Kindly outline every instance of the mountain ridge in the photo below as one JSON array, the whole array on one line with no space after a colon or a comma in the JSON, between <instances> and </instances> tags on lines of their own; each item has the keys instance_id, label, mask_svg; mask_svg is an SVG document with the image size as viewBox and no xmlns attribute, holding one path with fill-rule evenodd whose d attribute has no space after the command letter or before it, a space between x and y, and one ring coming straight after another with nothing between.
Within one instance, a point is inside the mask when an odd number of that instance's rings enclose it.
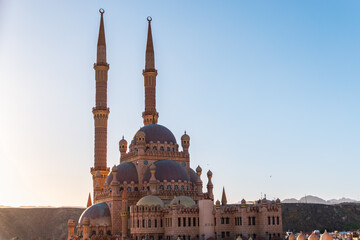
<instances>
[{"instance_id":1,"label":"mountain ridge","mask_svg":"<svg viewBox=\"0 0 360 240\"><path fill-rule=\"evenodd\" d=\"M321 204L330 205L346 203L360 203L360 201L359 201L352 199L343 197L339 199L335 199L325 200L319 197L311 195L308 195L303 197L298 200L294 198L291 198L282 200L282 203L302 203Z\"/></svg>"}]
</instances>

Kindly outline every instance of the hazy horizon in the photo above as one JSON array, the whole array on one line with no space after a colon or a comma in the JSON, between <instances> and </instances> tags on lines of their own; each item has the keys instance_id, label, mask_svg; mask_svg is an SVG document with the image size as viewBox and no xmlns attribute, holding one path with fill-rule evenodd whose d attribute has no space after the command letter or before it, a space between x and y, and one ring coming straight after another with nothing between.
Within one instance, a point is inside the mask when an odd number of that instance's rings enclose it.
<instances>
[{"instance_id":1,"label":"hazy horizon","mask_svg":"<svg viewBox=\"0 0 360 240\"><path fill-rule=\"evenodd\" d=\"M185 129L190 137L190 154L191 168L201 165L204 190L207 182L206 171L212 169L215 200L220 199L223 185L226 190L228 202L253 201L266 194L268 199L300 198L305 195L313 195L325 199L346 197L359 201L358 180L360 148L360 93L360 2L327 0L294 2L284 1L271 2L265 1L185 1L179 2L147 1L131 2L105 1L63 1L55 3L42 0L20 1L0 1L0 107L3 113L0 119L0 205L21 206L85 206L92 187L90 168L93 164L94 124L91 110L95 103L95 83L93 65L95 61L97 37L99 26L99 8L105 8L104 18L108 61L110 65L108 84L108 105L110 109L108 129L108 168L119 163L118 141L124 136L128 143L142 124L141 114L144 108L144 95L142 71L144 67L147 29L147 16L151 16L156 68L158 72L156 95L159 123L169 128L179 142Z\"/></svg>"}]
</instances>

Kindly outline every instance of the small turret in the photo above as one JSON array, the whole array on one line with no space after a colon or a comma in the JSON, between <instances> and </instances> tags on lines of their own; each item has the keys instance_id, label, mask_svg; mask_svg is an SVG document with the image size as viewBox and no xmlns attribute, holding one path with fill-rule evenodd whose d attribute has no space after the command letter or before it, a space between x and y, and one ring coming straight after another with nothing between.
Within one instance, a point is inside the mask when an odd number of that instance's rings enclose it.
<instances>
[{"instance_id":1,"label":"small turret","mask_svg":"<svg viewBox=\"0 0 360 240\"><path fill-rule=\"evenodd\" d=\"M155 175L156 171L156 167L155 164L153 164L150 166L150 170L151 176L149 181L151 193L154 194L156 193L156 183L157 181Z\"/></svg>"},{"instance_id":2,"label":"small turret","mask_svg":"<svg viewBox=\"0 0 360 240\"><path fill-rule=\"evenodd\" d=\"M135 139L136 137L136 148L138 149L138 153L139 155L143 155L145 152L145 147L146 143L145 138L145 133L142 131L138 131L136 134Z\"/></svg>"},{"instance_id":3,"label":"small turret","mask_svg":"<svg viewBox=\"0 0 360 240\"><path fill-rule=\"evenodd\" d=\"M209 198L213 200L214 199L213 194L213 185L211 180L212 178L212 172L209 170L207 173L208 180L207 189Z\"/></svg>"},{"instance_id":4,"label":"small turret","mask_svg":"<svg viewBox=\"0 0 360 240\"><path fill-rule=\"evenodd\" d=\"M199 194L203 193L202 192L202 186L203 188L201 177L202 169L199 165L196 169L196 173L198 177L196 182L197 188L198 195Z\"/></svg>"},{"instance_id":5,"label":"small turret","mask_svg":"<svg viewBox=\"0 0 360 240\"><path fill-rule=\"evenodd\" d=\"M220 201L218 199L216 202L216 209L219 209L220 207Z\"/></svg>"},{"instance_id":6,"label":"small turret","mask_svg":"<svg viewBox=\"0 0 360 240\"><path fill-rule=\"evenodd\" d=\"M189 135L186 134L186 131L185 131L183 136L181 138L181 142L184 153L187 155L189 154L188 150L190 145L190 139Z\"/></svg>"},{"instance_id":7,"label":"small turret","mask_svg":"<svg viewBox=\"0 0 360 240\"><path fill-rule=\"evenodd\" d=\"M127 151L127 142L124 138L124 135L121 140L119 142L119 150L122 158L126 153Z\"/></svg>"},{"instance_id":8,"label":"small turret","mask_svg":"<svg viewBox=\"0 0 360 240\"><path fill-rule=\"evenodd\" d=\"M68 222L68 240L72 239L72 236L74 236L75 226L75 221L73 219L69 219Z\"/></svg>"}]
</instances>

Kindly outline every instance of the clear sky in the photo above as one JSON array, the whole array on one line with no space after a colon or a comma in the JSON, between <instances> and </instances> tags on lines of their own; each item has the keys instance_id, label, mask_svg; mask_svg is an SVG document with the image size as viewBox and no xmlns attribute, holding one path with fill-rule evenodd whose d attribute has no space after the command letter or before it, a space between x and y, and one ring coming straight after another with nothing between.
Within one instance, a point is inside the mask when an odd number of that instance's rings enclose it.
<instances>
[{"instance_id":1,"label":"clear sky","mask_svg":"<svg viewBox=\"0 0 360 240\"><path fill-rule=\"evenodd\" d=\"M96 55L96 46L99 24L99 7L106 9L104 17L109 65L108 104L110 111L108 130L108 167L119 163L118 142L123 134L128 141L142 124L141 114L144 108L143 70L147 28L146 16L153 16L152 24L156 63L159 74L157 80L157 108L160 114L159 123L171 129L179 141L185 129L191 138L191 167L202 166L204 186L207 180L204 173L212 169L216 200L221 198L221 188L225 186L229 202L259 199L262 192L270 199L299 198L305 195L316 195L325 199L348 197L360 200L359 184L360 154L360 2L331 0L306 1L208 1L92 1L0 0L0 205L20 206L24 205L81 206L86 205L88 193L92 191L90 168L93 164L93 120L91 110L94 105L95 85L93 65Z\"/></svg>"}]
</instances>

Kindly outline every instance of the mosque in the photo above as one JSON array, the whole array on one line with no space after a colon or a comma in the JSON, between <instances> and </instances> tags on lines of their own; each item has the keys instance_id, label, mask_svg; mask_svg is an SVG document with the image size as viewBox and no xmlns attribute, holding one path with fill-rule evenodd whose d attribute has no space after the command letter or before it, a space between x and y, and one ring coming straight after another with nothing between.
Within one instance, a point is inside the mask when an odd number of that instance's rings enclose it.
<instances>
[{"instance_id":1,"label":"mosque","mask_svg":"<svg viewBox=\"0 0 360 240\"><path fill-rule=\"evenodd\" d=\"M157 71L155 67L155 62L151 23L152 18L148 17L148 31L145 58L145 67L142 73L144 78L145 96L145 109L142 115L144 126L139 129L129 143L123 138L119 141L120 161L119 165L108 168L107 163L107 124L109 113L109 109L107 105L107 86L109 65L106 58L106 48L104 22L104 10L100 9L101 16L97 46L97 59L94 65L96 88L96 106L92 109L95 129L94 160L94 165L91 169L93 184L93 206L89 195L88 207L82 214L76 224L74 220L68 220L68 240L73 239L91 240L96 239L150 239L154 240L167 239L199 240L218 239L233 239L237 238L270 240L282 237L282 217L280 200L270 201L265 198L252 202L247 202L243 199L239 204L228 204L224 188L221 200L214 201L212 177L213 173L209 170L206 174L207 181L206 192L203 192L202 168L198 165L195 169L191 168L189 149L190 145L190 137L186 132L181 137L179 143L171 131L164 126L158 124L159 114L156 109L156 83Z\"/></svg>"}]
</instances>

